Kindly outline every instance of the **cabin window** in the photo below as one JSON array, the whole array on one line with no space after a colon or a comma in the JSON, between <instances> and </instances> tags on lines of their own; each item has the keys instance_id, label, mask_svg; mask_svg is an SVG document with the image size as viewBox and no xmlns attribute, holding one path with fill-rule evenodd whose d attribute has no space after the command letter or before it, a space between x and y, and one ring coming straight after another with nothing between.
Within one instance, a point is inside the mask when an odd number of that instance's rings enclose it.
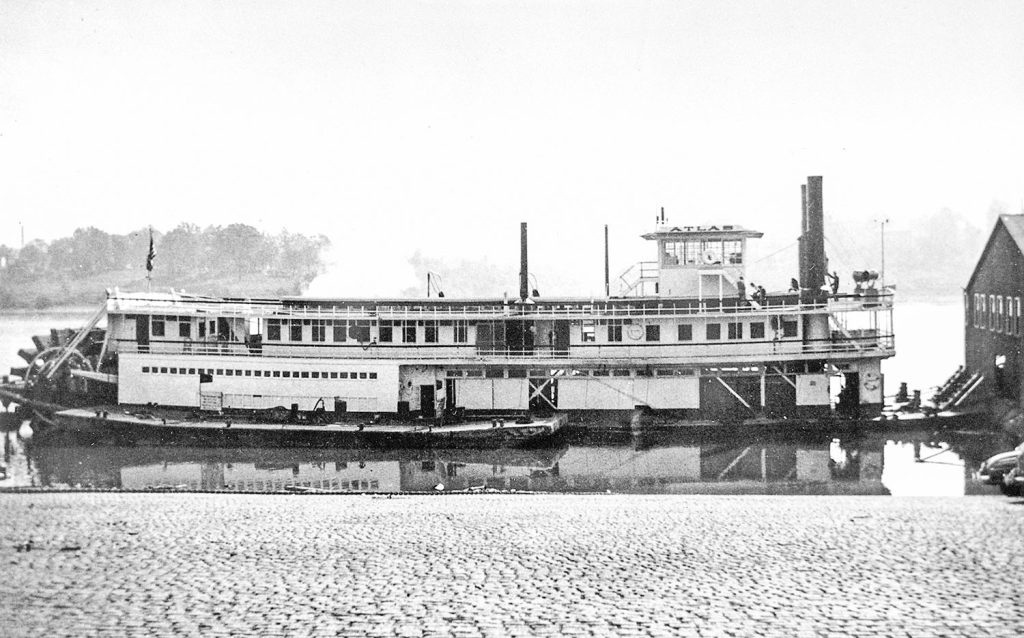
<instances>
[{"instance_id":1,"label":"cabin window","mask_svg":"<svg viewBox=\"0 0 1024 638\"><path fill-rule=\"evenodd\" d=\"M660 341L660 325L645 325L645 340L649 342L655 342Z\"/></svg>"},{"instance_id":2,"label":"cabin window","mask_svg":"<svg viewBox=\"0 0 1024 638\"><path fill-rule=\"evenodd\" d=\"M163 317L154 316L151 323L151 332L152 336L159 337L165 336L165 322Z\"/></svg>"},{"instance_id":3,"label":"cabin window","mask_svg":"<svg viewBox=\"0 0 1024 638\"><path fill-rule=\"evenodd\" d=\"M312 321L311 330L311 338L313 342L326 342L326 325L324 321Z\"/></svg>"},{"instance_id":4,"label":"cabin window","mask_svg":"<svg viewBox=\"0 0 1024 638\"><path fill-rule=\"evenodd\" d=\"M701 262L708 265L717 264L721 264L723 260L723 242L720 240L705 240L701 242Z\"/></svg>"},{"instance_id":5,"label":"cabin window","mask_svg":"<svg viewBox=\"0 0 1024 638\"><path fill-rule=\"evenodd\" d=\"M377 379L377 373L375 372L371 372L369 373L368 374L368 378L371 379Z\"/></svg>"},{"instance_id":6,"label":"cabin window","mask_svg":"<svg viewBox=\"0 0 1024 638\"><path fill-rule=\"evenodd\" d=\"M726 263L735 265L743 263L742 258L742 241L738 240L727 240L723 242L724 255Z\"/></svg>"},{"instance_id":7,"label":"cabin window","mask_svg":"<svg viewBox=\"0 0 1024 638\"><path fill-rule=\"evenodd\" d=\"M320 378L320 374L318 371L314 371L310 373L312 378L317 379L315 378Z\"/></svg>"},{"instance_id":8,"label":"cabin window","mask_svg":"<svg viewBox=\"0 0 1024 638\"><path fill-rule=\"evenodd\" d=\"M267 321L267 341L281 341L281 320L272 319Z\"/></svg>"},{"instance_id":9,"label":"cabin window","mask_svg":"<svg viewBox=\"0 0 1024 638\"><path fill-rule=\"evenodd\" d=\"M272 371L272 376L275 378L280 378L281 376L281 371L277 370L273 370L275 371Z\"/></svg>"},{"instance_id":10,"label":"cabin window","mask_svg":"<svg viewBox=\"0 0 1024 638\"><path fill-rule=\"evenodd\" d=\"M350 377L349 376L348 372L341 372L337 374L339 374L339 378L343 379L347 379Z\"/></svg>"},{"instance_id":11,"label":"cabin window","mask_svg":"<svg viewBox=\"0 0 1024 638\"><path fill-rule=\"evenodd\" d=\"M161 366L160 371L162 374L166 374L168 372L168 368L166 367L162 367Z\"/></svg>"},{"instance_id":12,"label":"cabin window","mask_svg":"<svg viewBox=\"0 0 1024 638\"><path fill-rule=\"evenodd\" d=\"M262 377L263 375L263 371L261 370L255 370L254 372L254 376L258 377Z\"/></svg>"},{"instance_id":13,"label":"cabin window","mask_svg":"<svg viewBox=\"0 0 1024 638\"><path fill-rule=\"evenodd\" d=\"M627 369L617 369L612 371L612 376L619 377L626 377L630 376L630 371Z\"/></svg>"},{"instance_id":14,"label":"cabin window","mask_svg":"<svg viewBox=\"0 0 1024 638\"><path fill-rule=\"evenodd\" d=\"M310 374L308 371L302 371L301 374L301 378L309 378Z\"/></svg>"},{"instance_id":15,"label":"cabin window","mask_svg":"<svg viewBox=\"0 0 1024 638\"><path fill-rule=\"evenodd\" d=\"M621 342L623 338L622 324L621 320L609 320L607 328L607 340L610 342Z\"/></svg>"},{"instance_id":16,"label":"cabin window","mask_svg":"<svg viewBox=\"0 0 1024 638\"><path fill-rule=\"evenodd\" d=\"M346 321L332 321L332 340L335 342L345 342L347 339L347 331L348 327Z\"/></svg>"},{"instance_id":17,"label":"cabin window","mask_svg":"<svg viewBox=\"0 0 1024 638\"><path fill-rule=\"evenodd\" d=\"M739 322L729 322L727 326L729 339L743 339L743 323Z\"/></svg>"},{"instance_id":18,"label":"cabin window","mask_svg":"<svg viewBox=\"0 0 1024 638\"><path fill-rule=\"evenodd\" d=\"M521 379L523 378L527 378L527 369L517 369L513 368L508 370L508 378L517 378Z\"/></svg>"},{"instance_id":19,"label":"cabin window","mask_svg":"<svg viewBox=\"0 0 1024 638\"><path fill-rule=\"evenodd\" d=\"M303 338L302 322L299 320L292 320L289 325L290 331L289 340L295 342L301 342Z\"/></svg>"},{"instance_id":20,"label":"cabin window","mask_svg":"<svg viewBox=\"0 0 1024 638\"><path fill-rule=\"evenodd\" d=\"M504 378L504 369L499 369L490 368L485 371L485 378Z\"/></svg>"},{"instance_id":21,"label":"cabin window","mask_svg":"<svg viewBox=\"0 0 1024 638\"><path fill-rule=\"evenodd\" d=\"M589 342L596 342L596 337L595 322L592 320L583 320L581 328L582 341L586 343Z\"/></svg>"},{"instance_id":22,"label":"cabin window","mask_svg":"<svg viewBox=\"0 0 1024 638\"><path fill-rule=\"evenodd\" d=\"M679 324L677 328L678 328L678 341L691 341L693 338L693 326L690 324Z\"/></svg>"},{"instance_id":23,"label":"cabin window","mask_svg":"<svg viewBox=\"0 0 1024 638\"><path fill-rule=\"evenodd\" d=\"M456 320L454 323L454 343L468 343L468 322L464 320Z\"/></svg>"},{"instance_id":24,"label":"cabin window","mask_svg":"<svg viewBox=\"0 0 1024 638\"><path fill-rule=\"evenodd\" d=\"M291 372L289 371L284 371L283 370L282 375L284 378L290 378L291 376Z\"/></svg>"},{"instance_id":25,"label":"cabin window","mask_svg":"<svg viewBox=\"0 0 1024 638\"><path fill-rule=\"evenodd\" d=\"M710 323L706 325L706 340L717 340L721 339L721 325L716 323Z\"/></svg>"},{"instance_id":26,"label":"cabin window","mask_svg":"<svg viewBox=\"0 0 1024 638\"><path fill-rule=\"evenodd\" d=\"M191 321L179 321L179 337L184 338L191 338Z\"/></svg>"},{"instance_id":27,"label":"cabin window","mask_svg":"<svg viewBox=\"0 0 1024 638\"><path fill-rule=\"evenodd\" d=\"M426 321L424 324L424 341L427 343L438 343L438 325L436 321Z\"/></svg>"},{"instance_id":28,"label":"cabin window","mask_svg":"<svg viewBox=\"0 0 1024 638\"><path fill-rule=\"evenodd\" d=\"M194 368L189 368L188 370L188 374L191 375L195 375L196 373L196 369Z\"/></svg>"},{"instance_id":29,"label":"cabin window","mask_svg":"<svg viewBox=\"0 0 1024 638\"><path fill-rule=\"evenodd\" d=\"M205 338L206 334L206 321L198 321L198 338Z\"/></svg>"},{"instance_id":30,"label":"cabin window","mask_svg":"<svg viewBox=\"0 0 1024 638\"><path fill-rule=\"evenodd\" d=\"M367 377L367 373L365 372L360 372L359 374L359 378L362 379L366 379Z\"/></svg>"},{"instance_id":31,"label":"cabin window","mask_svg":"<svg viewBox=\"0 0 1024 638\"><path fill-rule=\"evenodd\" d=\"M402 324L402 334L404 343L416 343L416 327L414 322L407 322Z\"/></svg>"},{"instance_id":32,"label":"cabin window","mask_svg":"<svg viewBox=\"0 0 1024 638\"><path fill-rule=\"evenodd\" d=\"M783 337L797 337L798 332L797 325L797 321L792 321L782 320Z\"/></svg>"},{"instance_id":33,"label":"cabin window","mask_svg":"<svg viewBox=\"0 0 1024 638\"><path fill-rule=\"evenodd\" d=\"M230 369L227 369L226 371L226 375L229 376L233 376L234 374L234 370Z\"/></svg>"},{"instance_id":34,"label":"cabin window","mask_svg":"<svg viewBox=\"0 0 1024 638\"><path fill-rule=\"evenodd\" d=\"M381 321L379 327L379 332L378 341L385 343L389 343L393 341L393 325L391 321Z\"/></svg>"},{"instance_id":35,"label":"cabin window","mask_svg":"<svg viewBox=\"0 0 1024 638\"><path fill-rule=\"evenodd\" d=\"M751 322L750 325L750 339L763 339L765 336L765 324L762 322Z\"/></svg>"},{"instance_id":36,"label":"cabin window","mask_svg":"<svg viewBox=\"0 0 1024 638\"><path fill-rule=\"evenodd\" d=\"M473 369L471 370L465 370L465 377L474 377L478 378L483 377L483 369Z\"/></svg>"},{"instance_id":37,"label":"cabin window","mask_svg":"<svg viewBox=\"0 0 1024 638\"><path fill-rule=\"evenodd\" d=\"M143 366L142 368L142 372L145 373L149 373L150 369L148 366Z\"/></svg>"}]
</instances>

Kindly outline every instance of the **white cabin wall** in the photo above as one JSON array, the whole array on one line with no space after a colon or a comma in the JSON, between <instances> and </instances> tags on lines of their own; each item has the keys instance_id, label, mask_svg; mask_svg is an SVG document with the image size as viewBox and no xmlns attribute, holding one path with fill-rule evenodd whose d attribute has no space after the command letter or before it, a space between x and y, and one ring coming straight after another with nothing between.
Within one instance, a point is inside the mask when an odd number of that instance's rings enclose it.
<instances>
[{"instance_id":1,"label":"white cabin wall","mask_svg":"<svg viewBox=\"0 0 1024 638\"><path fill-rule=\"evenodd\" d=\"M335 398L346 401L348 411L371 412L396 412L398 399L398 364L385 362L363 362L340 360L310 362L285 359L193 356L184 361L180 356L152 354L122 353L120 357L118 389L120 403L141 404L152 402L164 405L198 407L200 394L222 393L225 407L258 409L298 403L301 410L312 410L318 399L323 398L326 411L333 411ZM258 369L297 372L338 372L367 374L367 378L348 379L244 376L244 372ZM243 376L214 373L212 382L199 384L199 374L142 373L142 367L181 368L183 362L187 369L242 370ZM376 379L368 378L370 372L377 375Z\"/></svg>"},{"instance_id":2,"label":"white cabin wall","mask_svg":"<svg viewBox=\"0 0 1024 638\"><path fill-rule=\"evenodd\" d=\"M827 406L831 404L831 400L829 390L829 380L827 375L823 374L801 374L796 376L796 405L800 406L819 405L823 405Z\"/></svg>"}]
</instances>

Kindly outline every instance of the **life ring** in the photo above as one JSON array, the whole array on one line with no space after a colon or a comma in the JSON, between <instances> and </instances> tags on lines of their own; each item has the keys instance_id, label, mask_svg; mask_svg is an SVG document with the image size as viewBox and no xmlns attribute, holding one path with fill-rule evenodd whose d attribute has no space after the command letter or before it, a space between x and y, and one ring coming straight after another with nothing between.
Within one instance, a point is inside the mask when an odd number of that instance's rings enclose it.
<instances>
[{"instance_id":1,"label":"life ring","mask_svg":"<svg viewBox=\"0 0 1024 638\"><path fill-rule=\"evenodd\" d=\"M874 372L868 372L864 374L862 385L867 391L873 391L878 389L880 379L878 374Z\"/></svg>"},{"instance_id":2,"label":"life ring","mask_svg":"<svg viewBox=\"0 0 1024 638\"><path fill-rule=\"evenodd\" d=\"M720 260L714 251L709 249L702 252L702 259L705 264L710 265Z\"/></svg>"},{"instance_id":3,"label":"life ring","mask_svg":"<svg viewBox=\"0 0 1024 638\"><path fill-rule=\"evenodd\" d=\"M628 327L627 333L629 337L633 340L638 340L642 337L643 332L640 326L636 324L633 324Z\"/></svg>"}]
</instances>

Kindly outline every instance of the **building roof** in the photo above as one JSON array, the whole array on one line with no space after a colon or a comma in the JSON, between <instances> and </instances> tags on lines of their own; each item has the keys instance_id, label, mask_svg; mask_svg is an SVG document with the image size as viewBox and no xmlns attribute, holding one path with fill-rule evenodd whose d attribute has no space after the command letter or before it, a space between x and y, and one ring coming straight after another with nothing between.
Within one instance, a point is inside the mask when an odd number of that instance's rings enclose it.
<instances>
[{"instance_id":1,"label":"building roof","mask_svg":"<svg viewBox=\"0 0 1024 638\"><path fill-rule=\"evenodd\" d=\"M969 289L972 287L981 265L985 260L1000 226L1002 225L1016 245L1019 252L1024 256L1024 214L1016 215L1000 215L986 243L971 275L966 285L965 289Z\"/></svg>"}]
</instances>

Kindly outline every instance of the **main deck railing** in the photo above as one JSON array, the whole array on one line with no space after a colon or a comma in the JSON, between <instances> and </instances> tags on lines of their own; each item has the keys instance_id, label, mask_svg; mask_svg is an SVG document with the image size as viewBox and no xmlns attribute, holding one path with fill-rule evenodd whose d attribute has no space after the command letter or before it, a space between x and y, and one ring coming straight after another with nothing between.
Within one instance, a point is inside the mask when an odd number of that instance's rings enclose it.
<instances>
[{"instance_id":1,"label":"main deck railing","mask_svg":"<svg viewBox=\"0 0 1024 638\"><path fill-rule=\"evenodd\" d=\"M716 299L638 303L625 303L614 300L593 303L457 304L392 305L387 303L355 306L288 305L277 302L240 302L199 301L185 298L161 300L114 297L108 300L108 312L225 317L339 320L496 320L514 318L527 320L564 319L636 319L708 316L749 316L792 315L892 310L892 294L873 295L840 295L814 302L797 302L790 296L770 298L760 305L729 298Z\"/></svg>"},{"instance_id":2,"label":"main deck railing","mask_svg":"<svg viewBox=\"0 0 1024 638\"><path fill-rule=\"evenodd\" d=\"M141 345L132 340L117 340L118 352L172 355L184 357L211 356L305 359L320 361L358 359L437 361L472 361L480 363L527 362L542 360L600 363L609 362L627 362L633 365L673 362L686 363L707 361L803 358L810 356L853 359L886 357L894 354L894 336L890 334L876 334L851 338L808 340L785 340L750 342L706 342L642 345L591 343L574 345L567 350L540 346L528 350L508 348L479 348L473 345L425 344L352 345L264 344L260 348L232 342L196 342L164 341Z\"/></svg>"}]
</instances>

